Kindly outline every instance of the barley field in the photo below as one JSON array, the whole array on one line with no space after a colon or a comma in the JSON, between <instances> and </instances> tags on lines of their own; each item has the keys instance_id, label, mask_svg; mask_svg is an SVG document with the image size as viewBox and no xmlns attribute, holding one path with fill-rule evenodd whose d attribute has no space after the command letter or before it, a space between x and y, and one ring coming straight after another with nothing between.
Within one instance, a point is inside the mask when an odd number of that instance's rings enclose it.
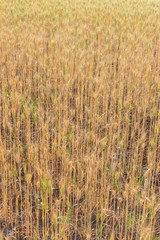
<instances>
[{"instance_id":1,"label":"barley field","mask_svg":"<svg viewBox=\"0 0 160 240\"><path fill-rule=\"evenodd\" d=\"M160 240L160 235L160 1L152 0L111 0L60 0L0 0L0 7L0 240L137 240Z\"/></svg>"}]
</instances>

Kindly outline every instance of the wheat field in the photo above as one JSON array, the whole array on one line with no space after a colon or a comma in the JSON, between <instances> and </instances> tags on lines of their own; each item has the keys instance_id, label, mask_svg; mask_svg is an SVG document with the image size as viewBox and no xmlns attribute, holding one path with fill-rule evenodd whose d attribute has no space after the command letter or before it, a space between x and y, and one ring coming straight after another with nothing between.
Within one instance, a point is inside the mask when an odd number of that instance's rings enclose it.
<instances>
[{"instance_id":1,"label":"wheat field","mask_svg":"<svg viewBox=\"0 0 160 240\"><path fill-rule=\"evenodd\" d=\"M105 0L32 0L0 0L0 7L0 240L151 240L160 240L160 1Z\"/></svg>"}]
</instances>

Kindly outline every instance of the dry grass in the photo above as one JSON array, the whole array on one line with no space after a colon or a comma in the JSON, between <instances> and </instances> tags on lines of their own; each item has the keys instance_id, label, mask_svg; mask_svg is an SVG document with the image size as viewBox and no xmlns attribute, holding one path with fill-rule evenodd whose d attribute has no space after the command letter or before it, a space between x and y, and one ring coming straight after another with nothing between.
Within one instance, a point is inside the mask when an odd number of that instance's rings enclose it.
<instances>
[{"instance_id":1,"label":"dry grass","mask_svg":"<svg viewBox=\"0 0 160 240\"><path fill-rule=\"evenodd\" d=\"M32 1L18 0L1 0L0 5L0 239L55 240L68 239L78 240L82 239L91 240L95 239L120 240L160 240L160 96L160 1L122 1L92 0L88 1L76 0L36 0Z\"/></svg>"}]
</instances>

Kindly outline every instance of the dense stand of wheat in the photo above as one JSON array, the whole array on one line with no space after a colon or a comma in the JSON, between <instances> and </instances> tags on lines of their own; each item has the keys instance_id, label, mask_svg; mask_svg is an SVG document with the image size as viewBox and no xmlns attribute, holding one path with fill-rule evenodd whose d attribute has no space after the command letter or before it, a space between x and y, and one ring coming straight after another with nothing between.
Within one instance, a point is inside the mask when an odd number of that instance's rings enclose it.
<instances>
[{"instance_id":1,"label":"dense stand of wheat","mask_svg":"<svg viewBox=\"0 0 160 240\"><path fill-rule=\"evenodd\" d=\"M59 240L64 239L85 240L156 240L160 239L160 1L124 1L92 0L88 1L76 0L35 0L31 1L19 0L0 0L0 7L0 239L34 240Z\"/></svg>"}]
</instances>

